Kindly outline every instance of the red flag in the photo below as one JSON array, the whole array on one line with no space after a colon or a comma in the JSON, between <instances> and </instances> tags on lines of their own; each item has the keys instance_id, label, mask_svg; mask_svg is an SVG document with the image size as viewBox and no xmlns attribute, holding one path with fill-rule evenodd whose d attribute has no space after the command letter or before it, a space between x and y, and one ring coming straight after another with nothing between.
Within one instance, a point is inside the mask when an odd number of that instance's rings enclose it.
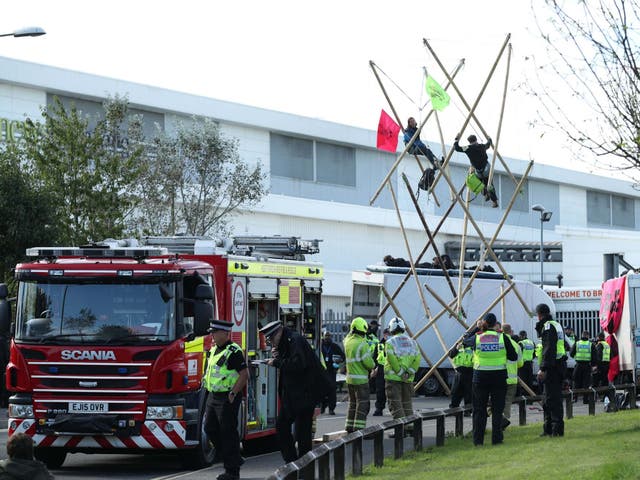
<instances>
[{"instance_id":1,"label":"red flag","mask_svg":"<svg viewBox=\"0 0 640 480\"><path fill-rule=\"evenodd\" d=\"M398 141L398 134L400 130L400 126L382 109L377 132L377 148L391 152L396 152Z\"/></svg>"}]
</instances>

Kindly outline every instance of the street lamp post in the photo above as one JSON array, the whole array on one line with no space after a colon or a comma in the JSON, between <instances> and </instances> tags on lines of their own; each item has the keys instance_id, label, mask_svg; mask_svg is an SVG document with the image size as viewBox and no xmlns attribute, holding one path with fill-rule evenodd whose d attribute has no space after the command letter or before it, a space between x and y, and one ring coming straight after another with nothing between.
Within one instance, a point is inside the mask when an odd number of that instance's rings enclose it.
<instances>
[{"instance_id":1,"label":"street lamp post","mask_svg":"<svg viewBox=\"0 0 640 480\"><path fill-rule=\"evenodd\" d=\"M552 216L552 212L545 209L545 207L540 204L535 204L532 208L533 211L538 211L540 214L540 250L539 254L540 264L540 287L543 288L543 275L544 267L543 244L543 226L544 222L548 222Z\"/></svg>"},{"instance_id":2,"label":"street lamp post","mask_svg":"<svg viewBox=\"0 0 640 480\"><path fill-rule=\"evenodd\" d=\"M24 27L26 28L19 29L9 33L0 34L0 37L12 36L17 38L22 37L34 37L44 35L46 34L45 30L39 27Z\"/></svg>"}]
</instances>

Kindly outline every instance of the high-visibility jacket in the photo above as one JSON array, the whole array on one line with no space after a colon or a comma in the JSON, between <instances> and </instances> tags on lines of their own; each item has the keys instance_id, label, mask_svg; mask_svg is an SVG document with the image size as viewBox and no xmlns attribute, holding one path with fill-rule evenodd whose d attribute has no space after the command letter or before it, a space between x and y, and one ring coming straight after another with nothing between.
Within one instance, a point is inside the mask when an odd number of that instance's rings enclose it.
<instances>
[{"instance_id":1,"label":"high-visibility jacket","mask_svg":"<svg viewBox=\"0 0 640 480\"><path fill-rule=\"evenodd\" d=\"M578 340L575 345L576 349L575 360L581 362L591 362L592 358L592 343L588 340Z\"/></svg>"},{"instance_id":2,"label":"high-visibility jacket","mask_svg":"<svg viewBox=\"0 0 640 480\"><path fill-rule=\"evenodd\" d=\"M352 332L346 336L343 342L346 360L346 384L359 385L368 383L369 371L373 369L375 364L370 347L364 336Z\"/></svg>"},{"instance_id":3,"label":"high-visibility jacket","mask_svg":"<svg viewBox=\"0 0 640 480\"><path fill-rule=\"evenodd\" d=\"M459 350L457 355L453 359L453 363L455 367L464 367L473 368L473 349L470 347L464 347Z\"/></svg>"},{"instance_id":4,"label":"high-visibility jacket","mask_svg":"<svg viewBox=\"0 0 640 480\"><path fill-rule=\"evenodd\" d=\"M405 333L399 333L388 338L386 342L386 360L384 369L385 373L385 380L412 383L416 372L420 364L420 353L416 341Z\"/></svg>"},{"instance_id":5,"label":"high-visibility jacket","mask_svg":"<svg viewBox=\"0 0 640 480\"><path fill-rule=\"evenodd\" d=\"M557 334L556 355L556 360L566 356L565 345L565 340L564 331L562 327L559 323L554 320L549 320L545 322L544 328L547 328L547 324L548 325L556 330Z\"/></svg>"},{"instance_id":6,"label":"high-visibility jacket","mask_svg":"<svg viewBox=\"0 0 640 480\"><path fill-rule=\"evenodd\" d=\"M483 333L476 335L474 358L474 369L487 371L506 370L507 358L504 343L504 335L492 330L488 330Z\"/></svg>"},{"instance_id":7,"label":"high-visibility jacket","mask_svg":"<svg viewBox=\"0 0 640 480\"><path fill-rule=\"evenodd\" d=\"M377 336L375 334L371 333L367 333L365 338L371 350L372 354L375 357L379 340Z\"/></svg>"},{"instance_id":8,"label":"high-visibility jacket","mask_svg":"<svg viewBox=\"0 0 640 480\"><path fill-rule=\"evenodd\" d=\"M239 377L239 372L228 368L228 360L231 354L242 350L236 343L229 343L224 349L214 354L215 346L210 350L207 370L203 380L204 385L207 390L211 392L229 392L233 388Z\"/></svg>"},{"instance_id":9,"label":"high-visibility jacket","mask_svg":"<svg viewBox=\"0 0 640 480\"><path fill-rule=\"evenodd\" d=\"M385 350L386 342L379 342L376 347L376 362L380 365L384 366L384 365L386 361L386 354Z\"/></svg>"},{"instance_id":10,"label":"high-visibility jacket","mask_svg":"<svg viewBox=\"0 0 640 480\"><path fill-rule=\"evenodd\" d=\"M533 341L527 338L525 338L519 342L522 350L523 360L525 362L534 360L533 359L535 349L535 345Z\"/></svg>"},{"instance_id":11,"label":"high-visibility jacket","mask_svg":"<svg viewBox=\"0 0 640 480\"><path fill-rule=\"evenodd\" d=\"M600 341L597 343L602 345L602 360L600 360L604 363L610 361L610 348L609 344L605 341Z\"/></svg>"},{"instance_id":12,"label":"high-visibility jacket","mask_svg":"<svg viewBox=\"0 0 640 480\"><path fill-rule=\"evenodd\" d=\"M542 352L542 344L540 340L536 345L535 348L535 357L539 359L540 359Z\"/></svg>"},{"instance_id":13,"label":"high-visibility jacket","mask_svg":"<svg viewBox=\"0 0 640 480\"><path fill-rule=\"evenodd\" d=\"M523 355L522 350L519 345L516 341L512 339L510 335L504 336L509 340L516 351L518 355L518 359L516 361L512 361L507 359L507 384L518 384L518 369L524 365ZM506 357L506 350L505 355Z\"/></svg>"}]
</instances>

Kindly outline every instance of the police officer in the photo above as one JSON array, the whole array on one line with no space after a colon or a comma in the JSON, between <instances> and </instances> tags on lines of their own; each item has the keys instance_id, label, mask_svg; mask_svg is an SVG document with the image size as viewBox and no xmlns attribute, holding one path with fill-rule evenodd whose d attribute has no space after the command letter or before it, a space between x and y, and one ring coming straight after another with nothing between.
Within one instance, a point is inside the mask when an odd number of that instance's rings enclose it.
<instances>
[{"instance_id":1,"label":"police officer","mask_svg":"<svg viewBox=\"0 0 640 480\"><path fill-rule=\"evenodd\" d=\"M534 357L535 345L533 341L527 338L527 332L523 330L519 332L519 344L522 351L523 362L523 366L518 369L518 377L531 389L533 389L533 371L532 362ZM523 394L520 385L518 391Z\"/></svg>"},{"instance_id":2,"label":"police officer","mask_svg":"<svg viewBox=\"0 0 640 480\"><path fill-rule=\"evenodd\" d=\"M412 406L413 388L413 381L420 362L420 355L416 341L405 333L406 327L404 322L400 317L395 317L390 320L388 327L390 336L386 342L385 389L390 411L394 419L405 417L413 414Z\"/></svg>"},{"instance_id":3,"label":"police officer","mask_svg":"<svg viewBox=\"0 0 640 480\"><path fill-rule=\"evenodd\" d=\"M322 360L325 367L325 373L330 385L327 396L323 398L322 402L321 413L325 413L326 408L328 407L330 415L335 415L335 409L337 401L336 390L336 377L337 371L344 360L344 353L339 345L333 341L331 331L324 330L323 338L321 348L322 356Z\"/></svg>"},{"instance_id":4,"label":"police officer","mask_svg":"<svg viewBox=\"0 0 640 480\"><path fill-rule=\"evenodd\" d=\"M469 346L465 346L461 343L450 350L449 355L456 371L451 391L451 395L450 408L459 407L463 398L465 407L472 406L472 389L473 367L473 348ZM471 415L471 412L465 412L465 416Z\"/></svg>"},{"instance_id":5,"label":"police officer","mask_svg":"<svg viewBox=\"0 0 640 480\"><path fill-rule=\"evenodd\" d=\"M375 410L372 416L382 416L387 401L385 389L385 381L384 366L386 362L386 341L389 336L389 329L385 328L383 331L383 337L376 345L376 351L374 357L376 365L372 373L375 377L376 389L376 393Z\"/></svg>"},{"instance_id":6,"label":"police officer","mask_svg":"<svg viewBox=\"0 0 640 480\"><path fill-rule=\"evenodd\" d=\"M593 383L595 387L607 386L609 385L608 374L610 362L610 346L605 340L605 334L602 330L598 334L595 346L595 374ZM611 401L612 399L610 393L608 392L602 397L607 397Z\"/></svg>"},{"instance_id":7,"label":"police officer","mask_svg":"<svg viewBox=\"0 0 640 480\"><path fill-rule=\"evenodd\" d=\"M204 378L204 386L209 393L206 405L206 419L204 427L205 432L222 459L225 472L217 476L217 480L235 480L240 478L239 473L242 460L240 454L240 440L238 432L238 415L242 394L248 379L248 372L244 354L241 348L230 340L232 323L214 319L211 324L211 331L214 343L209 353L207 368Z\"/></svg>"},{"instance_id":8,"label":"police officer","mask_svg":"<svg viewBox=\"0 0 640 480\"><path fill-rule=\"evenodd\" d=\"M470 332L477 334L467 336L463 342L467 346L471 346L474 350L473 395L473 441L476 446L483 445L487 419L487 406L491 397L492 419L492 444L499 444L503 442L503 435L502 424L507 382L507 360L517 361L518 356L511 342L505 339L505 334L496 332L497 317L492 313L488 313L484 316L481 328L476 327Z\"/></svg>"},{"instance_id":9,"label":"police officer","mask_svg":"<svg viewBox=\"0 0 640 480\"><path fill-rule=\"evenodd\" d=\"M543 384L543 404L544 420L542 436L564 436L564 429L562 395L562 386L566 368L566 358L564 332L562 326L551 317L550 309L547 304L540 304L535 308L538 320L535 327L542 344L542 351L539 363L538 382Z\"/></svg>"},{"instance_id":10,"label":"police officer","mask_svg":"<svg viewBox=\"0 0 640 480\"><path fill-rule=\"evenodd\" d=\"M595 348L589 339L591 334L587 331L583 331L580 340L576 341L573 345L570 352L570 356L574 358L576 362L573 375L573 383L575 389L589 388L592 384L592 368L595 358ZM583 394L583 403L588 403L588 394ZM577 401L577 396L574 400Z\"/></svg>"},{"instance_id":11,"label":"police officer","mask_svg":"<svg viewBox=\"0 0 640 480\"><path fill-rule=\"evenodd\" d=\"M284 326L280 321L273 321L260 329L272 346L272 357L267 363L279 370L278 392L281 402L281 407L276 420L276 430L283 459L287 463L295 460L311 450L313 417L315 407L327 393L329 385L325 372L318 357L306 339L297 332ZM296 440L292 434L292 425L294 425ZM297 450L295 443L297 439Z\"/></svg>"},{"instance_id":12,"label":"police officer","mask_svg":"<svg viewBox=\"0 0 640 480\"><path fill-rule=\"evenodd\" d=\"M371 348L365 337L368 331L368 325L362 317L357 317L352 320L350 333L344 339L344 348L346 360L346 381L349 399L348 411L345 426L345 430L349 433L366 427L366 418L370 410L369 389L369 373L375 366Z\"/></svg>"},{"instance_id":13,"label":"police officer","mask_svg":"<svg viewBox=\"0 0 640 480\"><path fill-rule=\"evenodd\" d=\"M518 370L522 367L524 363L522 351L520 345L512 335L512 330L511 325L505 323L502 327L504 338L510 342L517 353L518 357L516 361L507 360L507 388L505 398L505 402L502 425L503 430L507 428L510 425L511 409L512 404L515 397L518 385Z\"/></svg>"}]
</instances>

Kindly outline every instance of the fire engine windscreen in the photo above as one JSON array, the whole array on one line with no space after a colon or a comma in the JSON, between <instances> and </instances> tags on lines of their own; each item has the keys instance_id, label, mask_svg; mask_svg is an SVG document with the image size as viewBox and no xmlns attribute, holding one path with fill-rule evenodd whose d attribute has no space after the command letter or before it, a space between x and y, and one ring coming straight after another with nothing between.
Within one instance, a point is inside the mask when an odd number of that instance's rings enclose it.
<instances>
[{"instance_id":1,"label":"fire engine windscreen","mask_svg":"<svg viewBox=\"0 0 640 480\"><path fill-rule=\"evenodd\" d=\"M15 340L24 342L74 344L144 344L173 341L176 337L175 317L176 311L176 284L169 282L147 283L70 283L23 281L20 286L17 307Z\"/></svg>"}]
</instances>

